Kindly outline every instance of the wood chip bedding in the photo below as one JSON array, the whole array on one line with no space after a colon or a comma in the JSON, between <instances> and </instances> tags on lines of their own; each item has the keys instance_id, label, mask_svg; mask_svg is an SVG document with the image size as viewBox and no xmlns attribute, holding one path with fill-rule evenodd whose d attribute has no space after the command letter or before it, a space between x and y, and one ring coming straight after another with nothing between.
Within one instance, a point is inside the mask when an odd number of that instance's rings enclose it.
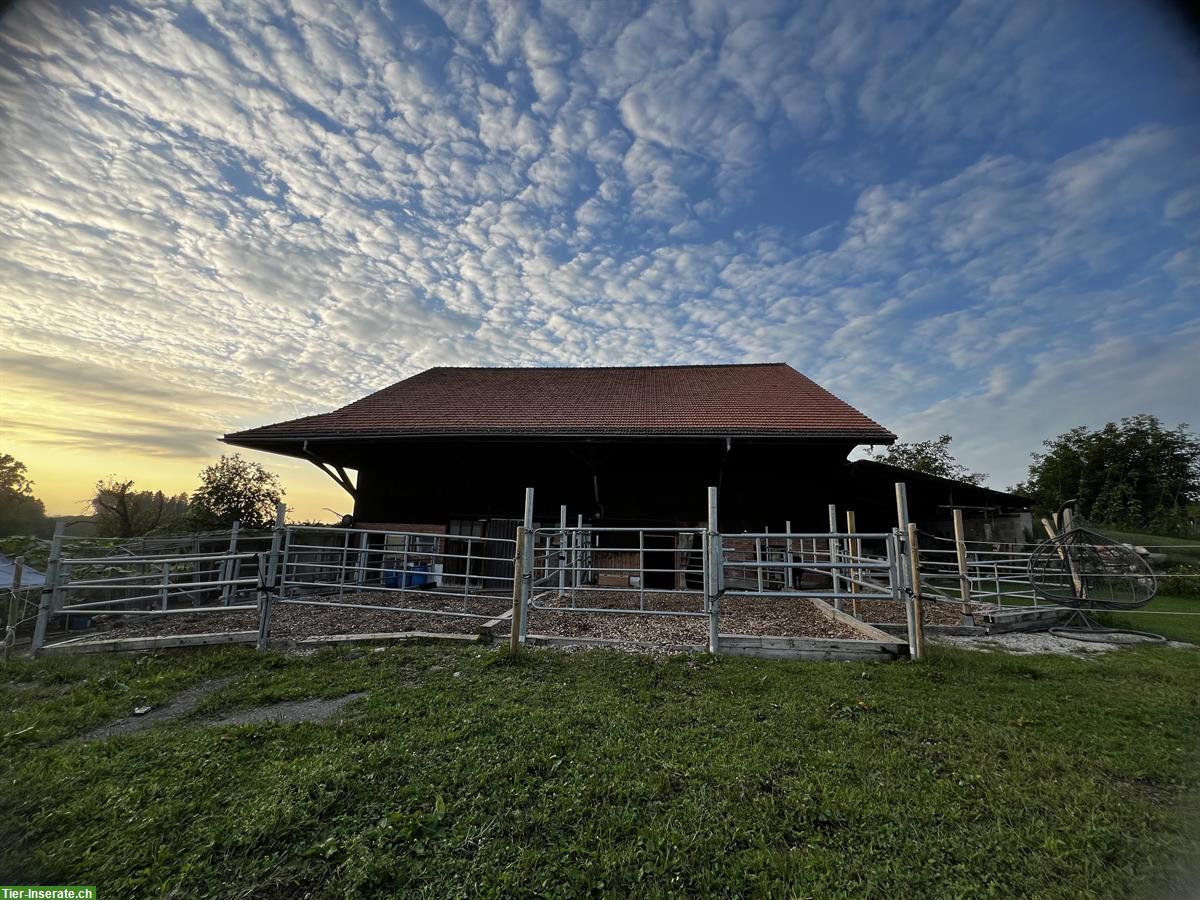
<instances>
[{"instance_id":1,"label":"wood chip bedding","mask_svg":"<svg viewBox=\"0 0 1200 900\"><path fill-rule=\"evenodd\" d=\"M859 612L863 621L870 623L893 624L905 624L907 620L905 604L886 600L859 601ZM961 605L957 603L932 602L926 599L922 606L924 624L930 625L960 625L962 621ZM982 612L993 607L972 603L969 608L977 612ZM851 611L851 601L843 601L843 611L847 612Z\"/></svg>"},{"instance_id":2,"label":"wood chip bedding","mask_svg":"<svg viewBox=\"0 0 1200 900\"><path fill-rule=\"evenodd\" d=\"M437 633L475 633L485 619L333 606L335 596L302 598L331 603L330 607L277 603L272 611L272 639L296 639L329 635L417 631ZM559 612L535 609L531 610L528 633L556 636L704 646L708 638L708 617L622 615L618 613ZM865 636L846 624L830 620L804 598L728 597L721 602L720 629L722 634L767 635L861 640ZM258 613L249 610L210 614L95 618L94 629L84 640L196 634L214 632L257 631ZM344 595L341 602L416 609L462 610L464 602L458 598L429 596L415 590L406 594L371 592ZM637 592L582 590L576 594L576 606L638 610L640 600ZM704 598L698 593L645 592L646 610L702 612ZM860 601L865 621L904 622L903 606L884 601ZM496 618L511 610L511 598L504 596L467 598L465 611ZM958 624L958 609L929 604L925 620L930 623ZM570 607L570 597L548 592L538 599L539 605ZM507 624L496 630L500 638L508 633Z\"/></svg>"},{"instance_id":3,"label":"wood chip bedding","mask_svg":"<svg viewBox=\"0 0 1200 900\"><path fill-rule=\"evenodd\" d=\"M558 612L546 610L531 610L528 633L554 636L695 645L707 645L708 617L649 616L612 613ZM862 634L850 627L826 618L808 601L803 599L738 597L723 599L720 610L720 634L770 635L849 639L864 638ZM577 592L576 603L578 607L638 609L638 593L589 591ZM646 592L646 609L660 611L702 611L703 601L699 593L674 594ZM550 594L539 601L541 605L570 606L569 595L561 601Z\"/></svg>"},{"instance_id":4,"label":"wood chip bedding","mask_svg":"<svg viewBox=\"0 0 1200 900\"><path fill-rule=\"evenodd\" d=\"M334 595L298 598L331 603L328 607L277 602L272 609L271 639L294 639L330 635L421 631L439 633L475 633L486 620L478 618L351 608L331 605L340 599ZM196 634L216 632L257 631L258 612L246 610L227 613L171 614L160 617L139 615L130 617L98 616L94 622L95 630L85 640ZM382 592L346 593L339 602L416 609L463 610L465 601L456 598L431 596L414 591L403 594ZM465 602L466 612L492 617L498 616L511 609L511 597L469 597Z\"/></svg>"}]
</instances>

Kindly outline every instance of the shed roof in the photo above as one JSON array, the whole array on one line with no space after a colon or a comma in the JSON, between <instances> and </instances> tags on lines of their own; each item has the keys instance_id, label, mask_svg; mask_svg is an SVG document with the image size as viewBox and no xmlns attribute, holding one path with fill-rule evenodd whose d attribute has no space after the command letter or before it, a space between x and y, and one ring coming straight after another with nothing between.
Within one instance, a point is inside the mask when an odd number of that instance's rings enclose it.
<instances>
[{"instance_id":1,"label":"shed roof","mask_svg":"<svg viewBox=\"0 0 1200 900\"><path fill-rule=\"evenodd\" d=\"M891 432L784 363L730 365L581 368L489 368L437 367L403 380L337 410L225 435L226 442L246 446L305 439L347 439L482 435L509 436L770 436L849 440L859 443L888 444L896 439Z\"/></svg>"}]
</instances>

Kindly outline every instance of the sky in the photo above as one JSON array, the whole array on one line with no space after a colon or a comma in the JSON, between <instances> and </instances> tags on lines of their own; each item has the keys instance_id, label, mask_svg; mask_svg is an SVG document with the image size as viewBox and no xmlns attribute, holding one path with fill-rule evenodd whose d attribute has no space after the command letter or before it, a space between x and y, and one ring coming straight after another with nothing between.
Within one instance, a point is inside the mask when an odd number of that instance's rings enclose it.
<instances>
[{"instance_id":1,"label":"sky","mask_svg":"<svg viewBox=\"0 0 1200 900\"><path fill-rule=\"evenodd\" d=\"M957 458L1001 488L1019 481L1040 442L1070 428L1143 412L1200 425L1200 44L1170 8L1148 2L604 2L218 2L15 2L0 22L0 449L24 461L51 513L77 512L97 479L117 474L147 489L191 490L229 431L331 409L434 365L629 365L786 361L910 441L951 433ZM310 464L252 452L281 475L298 518L349 512L350 498Z\"/></svg>"}]
</instances>

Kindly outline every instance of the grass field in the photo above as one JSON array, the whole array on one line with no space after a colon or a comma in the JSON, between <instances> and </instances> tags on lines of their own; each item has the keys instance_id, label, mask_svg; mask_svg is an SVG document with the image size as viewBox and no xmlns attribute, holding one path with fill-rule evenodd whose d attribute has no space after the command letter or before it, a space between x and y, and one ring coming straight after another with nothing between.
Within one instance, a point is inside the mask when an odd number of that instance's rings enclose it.
<instances>
[{"instance_id":1,"label":"grass field","mask_svg":"<svg viewBox=\"0 0 1200 900\"><path fill-rule=\"evenodd\" d=\"M1110 627L1123 627L1160 634L1171 640L1200 644L1200 597L1180 596L1159 592L1147 607L1126 613L1108 613L1090 614L1102 625ZM1025 598L1007 597L1005 603L1011 605L1029 605L1033 602Z\"/></svg>"},{"instance_id":2,"label":"grass field","mask_svg":"<svg viewBox=\"0 0 1200 900\"><path fill-rule=\"evenodd\" d=\"M1164 554L1169 564L1188 563L1200 566L1200 539L1192 538L1181 538L1144 533L1115 531L1105 526L1099 526L1097 530L1116 540L1136 545L1152 548L1152 552Z\"/></svg>"},{"instance_id":3,"label":"grass field","mask_svg":"<svg viewBox=\"0 0 1200 900\"><path fill-rule=\"evenodd\" d=\"M1186 810L1200 795L1200 653L1153 646L1090 658L1016 657L932 648L928 662L869 666L697 657L652 658L608 652L531 652L516 660L487 649L426 645L292 657L233 648L126 658L53 658L0 669L0 882L98 885L102 897L340 897L501 895L1099 897L1154 894L1189 853ZM340 722L202 727L193 717L287 699L338 696L367 690ZM220 676L236 677L186 719L102 742L74 738L141 705L158 705L188 686Z\"/></svg>"}]
</instances>

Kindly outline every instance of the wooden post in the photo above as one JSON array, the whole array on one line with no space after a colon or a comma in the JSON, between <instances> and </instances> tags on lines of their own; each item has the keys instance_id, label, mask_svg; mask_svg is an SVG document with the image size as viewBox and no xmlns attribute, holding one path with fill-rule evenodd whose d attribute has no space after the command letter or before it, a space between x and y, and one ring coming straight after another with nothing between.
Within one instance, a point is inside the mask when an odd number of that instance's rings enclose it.
<instances>
[{"instance_id":1,"label":"wooden post","mask_svg":"<svg viewBox=\"0 0 1200 900\"><path fill-rule=\"evenodd\" d=\"M31 654L35 656L44 644L50 613L57 608L63 540L65 536L65 521L60 519L56 522L51 544L45 580L39 602L39 610L31 645Z\"/></svg>"},{"instance_id":2,"label":"wooden post","mask_svg":"<svg viewBox=\"0 0 1200 900\"><path fill-rule=\"evenodd\" d=\"M859 581L862 577L862 569L854 568L850 570L850 593L857 595L860 591ZM860 554L860 538L849 538L847 542L849 555L852 561L858 561ZM846 510L846 529L848 533L856 533L856 516L854 510ZM852 597L852 616L860 618L858 601L857 597Z\"/></svg>"},{"instance_id":3,"label":"wooden post","mask_svg":"<svg viewBox=\"0 0 1200 900\"><path fill-rule=\"evenodd\" d=\"M1064 547L1060 545L1057 549L1058 554L1064 563L1072 579L1075 595L1081 598L1085 597L1084 583L1075 570L1073 561ZM1056 531L1049 518L1043 517L1041 521L1050 540L1056 540L1060 533L1065 534L1072 526L1072 521L1070 507L1062 509L1062 520L1063 528L1061 532ZM1037 596L1035 591L1034 596L1034 605L1037 606Z\"/></svg>"},{"instance_id":4,"label":"wooden post","mask_svg":"<svg viewBox=\"0 0 1200 900\"><path fill-rule=\"evenodd\" d=\"M276 520L270 551L265 567L265 583L260 586L258 602L259 608L259 633L256 645L259 650L268 650L273 602L277 593L282 596L283 581L286 576L286 560L283 561L282 570L280 557L285 531L286 505L282 502L277 505ZM279 584L275 583L278 575Z\"/></svg>"},{"instance_id":5,"label":"wooden post","mask_svg":"<svg viewBox=\"0 0 1200 900\"><path fill-rule=\"evenodd\" d=\"M956 507L953 511L953 521L959 574L963 616L970 616L971 587L968 564L962 510Z\"/></svg>"},{"instance_id":6,"label":"wooden post","mask_svg":"<svg viewBox=\"0 0 1200 900\"><path fill-rule=\"evenodd\" d=\"M511 619L510 652L515 654L521 649L523 629L524 607L523 601L525 542L525 526L517 527L514 561L513 594L513 611Z\"/></svg>"},{"instance_id":7,"label":"wooden post","mask_svg":"<svg viewBox=\"0 0 1200 900\"><path fill-rule=\"evenodd\" d=\"M226 560L223 580L230 582L234 581L240 573L239 561L231 558ZM238 541L240 526L240 520L235 520L231 526L228 553L231 557L237 552ZM221 599L222 605L229 605L232 599L234 589L234 585L229 582L221 586Z\"/></svg>"},{"instance_id":8,"label":"wooden post","mask_svg":"<svg viewBox=\"0 0 1200 900\"><path fill-rule=\"evenodd\" d=\"M829 554L831 583L834 596L834 608L841 612L842 606L841 598L836 595L841 593L841 580L837 569L832 565L839 561L840 551L840 541L830 536L827 540ZM829 524L829 530L831 534L836 533L838 529L837 518L837 508L835 504L829 504L828 508Z\"/></svg>"},{"instance_id":9,"label":"wooden post","mask_svg":"<svg viewBox=\"0 0 1200 900\"><path fill-rule=\"evenodd\" d=\"M709 615L709 632L708 651L715 656L719 651L719 607L723 561L720 534L718 528L718 488L710 485L707 490L707 517L705 573L704 581L707 607Z\"/></svg>"},{"instance_id":10,"label":"wooden post","mask_svg":"<svg viewBox=\"0 0 1200 900\"><path fill-rule=\"evenodd\" d=\"M909 567L911 574L911 583L914 625L912 632L913 640L912 653L915 660L923 659L924 649L922 595L919 561L919 550L917 536L917 527L915 523L909 523L907 529L909 560Z\"/></svg>"}]
</instances>

